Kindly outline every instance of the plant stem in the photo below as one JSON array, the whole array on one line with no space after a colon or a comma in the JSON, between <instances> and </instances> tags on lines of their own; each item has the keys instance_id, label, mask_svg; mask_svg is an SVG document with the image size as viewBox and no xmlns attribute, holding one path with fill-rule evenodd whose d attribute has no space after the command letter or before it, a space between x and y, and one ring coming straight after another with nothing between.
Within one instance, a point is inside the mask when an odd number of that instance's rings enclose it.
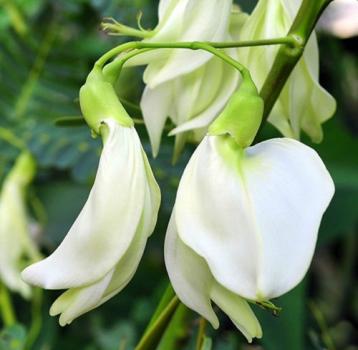
<instances>
[{"instance_id":1,"label":"plant stem","mask_svg":"<svg viewBox=\"0 0 358 350\"><path fill-rule=\"evenodd\" d=\"M283 46L279 49L271 69L266 79L260 92L260 94L265 103L263 119L261 124L261 128L267 119L286 82L294 68L303 54L305 46L321 14L332 0L303 0L303 1L295 19L286 37L292 37L290 38L296 42L291 47Z\"/></svg>"},{"instance_id":2,"label":"plant stem","mask_svg":"<svg viewBox=\"0 0 358 350\"><path fill-rule=\"evenodd\" d=\"M11 300L10 295L5 285L0 282L0 307L3 321L5 326L9 327L15 324L16 322L15 312L14 312Z\"/></svg>"},{"instance_id":3,"label":"plant stem","mask_svg":"<svg viewBox=\"0 0 358 350\"><path fill-rule=\"evenodd\" d=\"M135 350L152 350L155 343L160 339L162 334L166 327L171 317L181 302L179 300L175 295L171 300L169 304L165 307L156 320L148 327L140 341L138 345L136 346Z\"/></svg>"},{"instance_id":4,"label":"plant stem","mask_svg":"<svg viewBox=\"0 0 358 350\"><path fill-rule=\"evenodd\" d=\"M205 335L205 330L207 322L203 317L201 317L199 323L199 327L197 339L196 344L196 350L201 350L202 348L203 343Z\"/></svg>"},{"instance_id":5,"label":"plant stem","mask_svg":"<svg viewBox=\"0 0 358 350\"><path fill-rule=\"evenodd\" d=\"M30 328L27 336L25 349L30 350L38 337L39 334L41 330L42 324L42 313L41 311L43 295L43 290L40 288L34 288L33 290L32 307L32 320Z\"/></svg>"},{"instance_id":6,"label":"plant stem","mask_svg":"<svg viewBox=\"0 0 358 350\"><path fill-rule=\"evenodd\" d=\"M282 45L282 44L290 46L295 45L295 40L291 37L280 37L282 38L277 38L257 40L249 41L227 42L202 42L198 41L190 42L163 42L153 43L155 42L148 43L150 42L135 41L122 44L112 49L107 52L97 60L95 65L101 67L109 60L123 52L135 49L162 49L166 48L179 49L190 49L194 50L202 48L198 46L208 46L219 49L229 48L248 47L252 46L275 45Z\"/></svg>"}]
</instances>

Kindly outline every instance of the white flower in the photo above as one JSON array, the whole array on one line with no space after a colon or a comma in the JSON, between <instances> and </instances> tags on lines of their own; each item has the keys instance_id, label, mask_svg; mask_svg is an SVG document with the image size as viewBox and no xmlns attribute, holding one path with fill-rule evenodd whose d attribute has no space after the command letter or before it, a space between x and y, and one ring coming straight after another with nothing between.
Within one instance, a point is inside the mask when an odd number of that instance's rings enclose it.
<instances>
[{"instance_id":1,"label":"white flower","mask_svg":"<svg viewBox=\"0 0 358 350\"><path fill-rule=\"evenodd\" d=\"M269 121L285 136L299 139L301 130L308 134L314 142L321 142L323 135L321 124L333 116L336 108L335 99L319 85L319 54L316 36L313 32L302 57L293 71L286 84L269 117ZM266 39L285 36L289 29L302 1L294 0L260 0L250 17L245 23L240 35L241 40L247 40ZM248 67L258 88L261 88L273 63L279 46L262 46L239 49L239 61Z\"/></svg>"},{"instance_id":2,"label":"white flower","mask_svg":"<svg viewBox=\"0 0 358 350\"><path fill-rule=\"evenodd\" d=\"M134 275L144 250L148 236L152 233L156 222L160 199L160 192L137 134L134 128L122 126L114 119L104 119L100 128L104 140L104 144L95 181L86 203L61 245L47 258L25 269L22 275L26 282L48 289L68 289L52 304L50 315L60 314L60 325L70 324L72 320L86 312L97 307L122 290Z\"/></svg>"},{"instance_id":3,"label":"white flower","mask_svg":"<svg viewBox=\"0 0 358 350\"><path fill-rule=\"evenodd\" d=\"M199 142L206 133L208 126L221 111L239 84L239 74L235 69L219 58L213 57L188 73L178 73L183 68L187 68L192 62L192 56L182 58L181 62L161 84L151 84L151 79L144 78L148 84L145 89L140 102L144 120L150 137L154 157L158 154L162 133L168 116L176 127L168 135L176 135L174 158L180 153L186 141L194 139ZM224 37L228 42L238 38L238 34L247 16L247 15L233 8ZM237 58L237 50L226 50L232 57ZM197 51L191 54L201 57L202 53ZM214 6L216 2L212 1L209 6ZM218 17L223 8L219 7ZM205 35L205 27L202 27L203 35ZM148 70L153 63L149 63ZM184 41L181 37L179 41ZM158 54L162 54L161 49ZM198 40L200 35L198 31Z\"/></svg>"},{"instance_id":4,"label":"white flower","mask_svg":"<svg viewBox=\"0 0 358 350\"><path fill-rule=\"evenodd\" d=\"M38 259L39 255L37 248L30 236L30 222L26 207L26 191L34 176L36 167L35 162L29 152L23 152L16 161L14 168L10 172L4 181L1 191L0 200L0 278L9 289L19 292L25 298L31 297L31 288L21 280L20 273L25 264Z\"/></svg>"},{"instance_id":5,"label":"white flower","mask_svg":"<svg viewBox=\"0 0 358 350\"><path fill-rule=\"evenodd\" d=\"M208 265L213 279L224 288L234 294L250 300L263 301L280 296L295 287L303 278L310 264L314 252L320 221L334 193L334 185L330 176L322 161L314 150L296 140L285 138L268 140L245 149L240 148L230 136L207 136L198 147L188 164L179 185L173 216L178 237L197 256ZM195 264L186 265L187 253L178 253L175 258L171 257L174 243L167 243L166 261L174 288L183 302L209 319L214 318L207 307L204 311L204 301L208 299L208 291L200 284L201 279L208 278L193 272ZM170 227L168 241L173 240ZM186 274L180 270L190 269Z\"/></svg>"}]
</instances>

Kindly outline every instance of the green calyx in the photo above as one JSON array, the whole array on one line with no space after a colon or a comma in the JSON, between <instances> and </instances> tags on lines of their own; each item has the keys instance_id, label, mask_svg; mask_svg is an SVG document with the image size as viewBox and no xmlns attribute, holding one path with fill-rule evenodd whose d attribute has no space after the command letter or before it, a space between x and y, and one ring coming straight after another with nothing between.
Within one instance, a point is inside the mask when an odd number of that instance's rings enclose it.
<instances>
[{"instance_id":1,"label":"green calyx","mask_svg":"<svg viewBox=\"0 0 358 350\"><path fill-rule=\"evenodd\" d=\"M87 123L95 133L100 134L100 126L102 121L106 119L114 119L121 125L125 127L132 127L134 123L120 102L112 84L108 81L101 68L95 66L88 76L85 84L80 88L80 104L82 113Z\"/></svg>"},{"instance_id":2,"label":"green calyx","mask_svg":"<svg viewBox=\"0 0 358 350\"><path fill-rule=\"evenodd\" d=\"M222 112L209 128L208 134L213 136L222 135L230 135L240 147L245 148L251 145L259 129L262 120L264 108L264 101L260 96L249 72L244 70L243 75L243 80L238 90L233 94L228 103Z\"/></svg>"}]
</instances>

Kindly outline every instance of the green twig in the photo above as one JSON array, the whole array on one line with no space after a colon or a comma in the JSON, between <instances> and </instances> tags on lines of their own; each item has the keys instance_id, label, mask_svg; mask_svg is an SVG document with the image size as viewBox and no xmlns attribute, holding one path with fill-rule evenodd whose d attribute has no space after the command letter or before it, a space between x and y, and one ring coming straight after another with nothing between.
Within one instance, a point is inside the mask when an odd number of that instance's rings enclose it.
<instances>
[{"instance_id":1,"label":"green twig","mask_svg":"<svg viewBox=\"0 0 358 350\"><path fill-rule=\"evenodd\" d=\"M0 282L0 306L3 322L6 327L10 327L16 323L16 318L11 299L10 295L6 287L3 283Z\"/></svg>"},{"instance_id":2,"label":"green twig","mask_svg":"<svg viewBox=\"0 0 358 350\"><path fill-rule=\"evenodd\" d=\"M26 341L25 350L30 350L38 337L41 331L42 325L42 310L43 290L40 288L34 288L33 291L34 293L32 299L32 320L30 328L27 337Z\"/></svg>"},{"instance_id":3,"label":"green twig","mask_svg":"<svg viewBox=\"0 0 358 350\"><path fill-rule=\"evenodd\" d=\"M228 42L201 42L197 41L193 42L165 42L151 43L139 41L135 41L122 44L112 49L107 52L96 61L96 66L102 67L111 59L121 53L132 50L139 49L177 49L194 49L194 50L209 46L217 49L232 48L256 46L271 45L286 45L291 46L296 44L295 40L291 37L283 37L281 38L277 38L257 40L250 41Z\"/></svg>"},{"instance_id":4,"label":"green twig","mask_svg":"<svg viewBox=\"0 0 358 350\"><path fill-rule=\"evenodd\" d=\"M207 321L202 317L201 317L199 322L199 326L197 338L196 343L196 350L201 350L204 340L205 336L205 332Z\"/></svg>"},{"instance_id":5,"label":"green twig","mask_svg":"<svg viewBox=\"0 0 358 350\"><path fill-rule=\"evenodd\" d=\"M323 313L318 306L314 301L309 301L309 306L313 316L317 323L319 327L321 332L322 340L327 349L328 350L336 350L333 340L330 334L328 326Z\"/></svg>"},{"instance_id":6,"label":"green twig","mask_svg":"<svg viewBox=\"0 0 358 350\"><path fill-rule=\"evenodd\" d=\"M21 90L15 106L15 118L21 118L24 114L26 112L29 101L32 95L37 82L43 70L46 61L55 38L57 34L57 24L54 22L52 22L41 44L36 58L28 76L28 77Z\"/></svg>"},{"instance_id":7,"label":"green twig","mask_svg":"<svg viewBox=\"0 0 358 350\"><path fill-rule=\"evenodd\" d=\"M147 329L140 341L134 350L152 350L154 345L158 342L166 327L170 319L181 302L179 300L175 295L171 300L169 304L167 305L156 319Z\"/></svg>"}]
</instances>

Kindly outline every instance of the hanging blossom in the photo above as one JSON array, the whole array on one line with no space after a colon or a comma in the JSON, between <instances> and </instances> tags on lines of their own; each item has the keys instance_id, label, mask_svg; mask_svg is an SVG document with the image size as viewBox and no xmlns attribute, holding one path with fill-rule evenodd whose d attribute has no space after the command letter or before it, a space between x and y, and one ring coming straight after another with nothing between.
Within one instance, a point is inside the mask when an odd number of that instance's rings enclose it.
<instances>
[{"instance_id":1,"label":"hanging blossom","mask_svg":"<svg viewBox=\"0 0 358 350\"><path fill-rule=\"evenodd\" d=\"M61 314L59 321L61 325L69 324L77 317L97 307L118 293L129 283L135 272L142 256L148 238L155 226L160 202L160 192L132 121L120 103L111 84L107 82L101 72L95 69L89 76L85 85L81 88L80 95L81 109L86 120L92 129L103 137L103 148L95 180L87 201L62 243L49 257L25 269L22 275L26 282L48 289L68 289L54 303L49 311L51 315Z\"/></svg>"},{"instance_id":2,"label":"hanging blossom","mask_svg":"<svg viewBox=\"0 0 358 350\"><path fill-rule=\"evenodd\" d=\"M315 142L320 142L323 137L321 124L333 116L336 108L335 99L324 89L319 85L319 54L317 41L315 33L312 33L302 57L293 71L286 84L269 117L269 121L285 136L300 139L301 129ZM245 23L240 35L242 40L252 40L282 37L286 35L298 11L301 1L297 0L261 0L257 5L250 17ZM273 63L278 49L277 45L256 47L239 49L239 60L250 69L257 87L261 88Z\"/></svg>"},{"instance_id":3,"label":"hanging blossom","mask_svg":"<svg viewBox=\"0 0 358 350\"><path fill-rule=\"evenodd\" d=\"M0 199L0 279L10 290L18 292L25 298L31 297L31 288L25 283L21 279L20 273L24 266L29 263L39 259L39 253L35 243L31 237L31 222L26 207L26 200L27 188L34 178L36 170L36 165L35 161L29 152L25 151L18 157L14 166L5 179L1 190Z\"/></svg>"},{"instance_id":4,"label":"hanging blossom","mask_svg":"<svg viewBox=\"0 0 358 350\"><path fill-rule=\"evenodd\" d=\"M238 73L220 59L213 57L208 52L177 49L179 50L159 50L138 56L129 64L148 64L143 77L144 81L147 85L142 96L141 105L143 116L150 138L154 157L158 152L165 123L168 116L176 127L169 133L176 136L174 155L175 161L187 141L200 142L207 130L207 126L220 112L238 85L239 79ZM236 8L232 8L232 1L223 1L161 1L159 5L159 23L148 42L156 42L169 41L174 42L198 40L203 41L232 41L238 39L238 33L247 16ZM226 50L232 57L237 57L236 49Z\"/></svg>"},{"instance_id":5,"label":"hanging blossom","mask_svg":"<svg viewBox=\"0 0 358 350\"><path fill-rule=\"evenodd\" d=\"M245 299L262 303L288 292L302 280L311 262L321 219L334 193L334 184L320 157L313 149L293 139L281 138L268 140L250 147L260 125L263 111L263 103L248 73L239 89L231 98L226 108L210 127L209 131L192 156L180 181L175 203L167 233L165 247L165 261L172 284L181 301L210 321L215 328L219 325L211 305L212 300L228 315L250 342L253 337L261 337L262 331ZM307 202L307 192L311 198Z\"/></svg>"}]
</instances>

